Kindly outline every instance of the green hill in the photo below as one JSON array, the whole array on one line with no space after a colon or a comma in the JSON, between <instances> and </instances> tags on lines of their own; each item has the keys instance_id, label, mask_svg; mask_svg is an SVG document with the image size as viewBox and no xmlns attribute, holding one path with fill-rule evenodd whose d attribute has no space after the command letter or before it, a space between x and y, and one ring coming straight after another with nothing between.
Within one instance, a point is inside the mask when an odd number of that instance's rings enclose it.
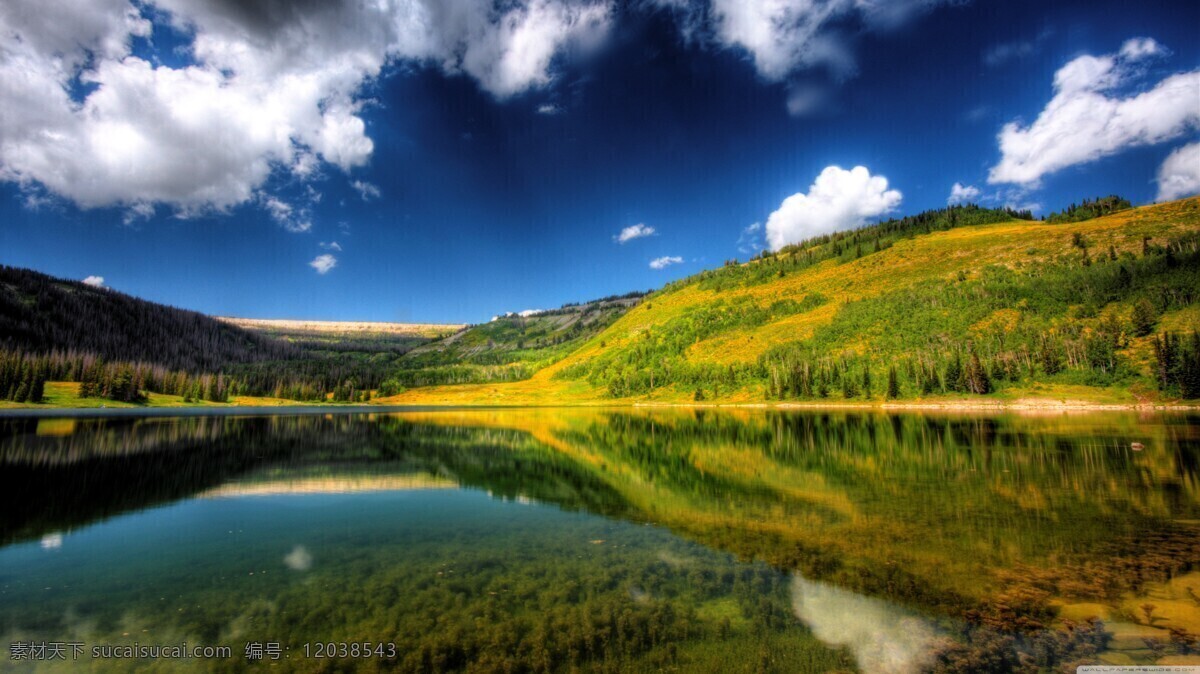
<instances>
[{"instance_id":1,"label":"green hill","mask_svg":"<svg viewBox=\"0 0 1200 674\"><path fill-rule=\"evenodd\" d=\"M515 381L527 379L535 372L562 359L612 324L639 301L643 294L635 292L582 303L567 304L559 309L497 316L487 323L465 327L451 335L412 350L401 359L381 389L381 394L388 395L409 387L434 385Z\"/></svg>"},{"instance_id":2,"label":"green hill","mask_svg":"<svg viewBox=\"0 0 1200 674\"><path fill-rule=\"evenodd\" d=\"M528 380L507 384L442 386L410 390L388 402L463 403L758 401L825 401L944 400L984 394L1001 399L1052 397L1125 404L1195 398L1198 349L1191 336L1200 322L1200 198L1121 211L1081 222L1054 223L1026 220L1027 214L966 206L939 210L809 241L742 264L734 263L673 283L656 292L560 360L537 370ZM1166 361L1155 358L1155 344L1165 332L1178 336L1165 345Z\"/></svg>"},{"instance_id":3,"label":"green hill","mask_svg":"<svg viewBox=\"0 0 1200 674\"><path fill-rule=\"evenodd\" d=\"M363 400L373 388L384 403L425 404L602 404L706 402L828 404L1030 402L1165 404L1200 398L1200 197L1135 209L1113 196L1069 209L1060 217L1035 222L1027 212L957 205L817 238L674 282L648 295L633 293L526 315L509 314L437 338L444 326L327 325L320 329L291 322L224 321L24 270L0 267L0 378L15 401L22 381L41 392L44 381L81 381L97 357L106 360L105 380L125 377L130 395L141 390L213 401L244 394L303 400Z\"/></svg>"},{"instance_id":4,"label":"green hill","mask_svg":"<svg viewBox=\"0 0 1200 674\"><path fill-rule=\"evenodd\" d=\"M93 287L80 282L52 277L35 271L0 265L0 348L36 353L78 351L91 353L109 360L146 361L172 368L193 371L214 371L230 364L292 359L299 356L299 350L287 344L260 336L196 312L150 302L110 289Z\"/></svg>"}]
</instances>

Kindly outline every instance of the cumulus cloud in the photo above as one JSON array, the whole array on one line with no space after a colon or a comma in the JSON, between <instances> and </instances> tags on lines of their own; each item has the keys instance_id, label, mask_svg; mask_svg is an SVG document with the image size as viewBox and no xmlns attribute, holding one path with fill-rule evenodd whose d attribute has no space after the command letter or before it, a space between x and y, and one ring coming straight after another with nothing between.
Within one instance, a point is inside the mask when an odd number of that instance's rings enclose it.
<instances>
[{"instance_id":1,"label":"cumulus cloud","mask_svg":"<svg viewBox=\"0 0 1200 674\"><path fill-rule=\"evenodd\" d=\"M888 28L904 22L912 14L939 4L938 0L895 0L888 2L877 0L712 0L711 14L715 36L724 46L742 49L749 53L759 74L767 80L780 81L794 71L819 65L825 66L841 76L852 75L855 65L848 24L868 28ZM660 1L660 5L673 3Z\"/></svg>"},{"instance_id":2,"label":"cumulus cloud","mask_svg":"<svg viewBox=\"0 0 1200 674\"><path fill-rule=\"evenodd\" d=\"M342 247L336 240L331 242L320 242L319 247L326 250L341 251Z\"/></svg>"},{"instance_id":3,"label":"cumulus cloud","mask_svg":"<svg viewBox=\"0 0 1200 674\"><path fill-rule=\"evenodd\" d=\"M557 105L550 103L540 104L536 109L537 113L543 115L554 115L558 114L562 111Z\"/></svg>"},{"instance_id":4,"label":"cumulus cloud","mask_svg":"<svg viewBox=\"0 0 1200 674\"><path fill-rule=\"evenodd\" d=\"M797 193L784 200L778 209L769 216L766 225L767 240L773 250L816 236L864 225L867 219L890 212L899 205L903 196L898 190L888 189L888 179L883 176L872 176L866 167L858 166L848 171L836 166L829 166L823 170L806 193Z\"/></svg>"},{"instance_id":5,"label":"cumulus cloud","mask_svg":"<svg viewBox=\"0 0 1200 674\"><path fill-rule=\"evenodd\" d=\"M972 202L978 199L981 193L977 187L969 185L963 185L956 181L952 186L951 192L947 200L947 205L962 204Z\"/></svg>"},{"instance_id":6,"label":"cumulus cloud","mask_svg":"<svg viewBox=\"0 0 1200 674\"><path fill-rule=\"evenodd\" d=\"M459 58L462 69L476 78L483 88L499 98L507 97L530 88L544 86L551 81L550 62L562 46L575 43L591 48L608 28L612 10L609 4L578 4L549 0L533 0L524 6L519 6L503 14L498 22L490 25L491 2L473 3L482 6L479 16L468 19L469 24L484 20L490 23L481 32L475 25L469 25L467 35L460 39L467 43ZM451 21L455 24L459 19L452 16ZM437 5L440 0L427 0Z\"/></svg>"},{"instance_id":7,"label":"cumulus cloud","mask_svg":"<svg viewBox=\"0 0 1200 674\"><path fill-rule=\"evenodd\" d=\"M105 280L103 276L94 275L90 275L82 280L82 283L97 288L104 288Z\"/></svg>"},{"instance_id":8,"label":"cumulus cloud","mask_svg":"<svg viewBox=\"0 0 1200 674\"><path fill-rule=\"evenodd\" d=\"M324 275L337 266L337 260L335 256L331 254L320 254L307 264L317 271L318 274Z\"/></svg>"},{"instance_id":9,"label":"cumulus cloud","mask_svg":"<svg viewBox=\"0 0 1200 674\"><path fill-rule=\"evenodd\" d=\"M1093 161L1133 147L1156 144L1176 138L1200 126L1200 70L1170 75L1146 90L1123 97L1119 90L1138 83L1144 73L1134 63L1149 57L1162 54L1166 51L1151 38L1134 38L1125 43L1118 54L1099 56L1085 55L1077 57L1058 70L1054 78L1054 96L1032 124L1023 127L1019 122L1010 122L1003 127L998 137L1002 160L989 171L988 182L996 183L1036 184L1045 175L1067 167Z\"/></svg>"},{"instance_id":10,"label":"cumulus cloud","mask_svg":"<svg viewBox=\"0 0 1200 674\"><path fill-rule=\"evenodd\" d=\"M1200 142L1182 146L1171 153L1159 168L1157 201L1167 201L1200 194Z\"/></svg>"},{"instance_id":11,"label":"cumulus cloud","mask_svg":"<svg viewBox=\"0 0 1200 674\"><path fill-rule=\"evenodd\" d=\"M613 239L619 243L622 244L634 239L652 236L656 233L655 228L648 226L643 223L640 223L623 228Z\"/></svg>"},{"instance_id":12,"label":"cumulus cloud","mask_svg":"<svg viewBox=\"0 0 1200 674\"><path fill-rule=\"evenodd\" d=\"M429 64L451 74L465 73L498 99L551 83L555 57L578 43L586 46L608 26L611 0L522 0L497 6L490 0L409 0L401 2L326 2L195 0L92 0L10 0L0 4L0 179L33 190L41 187L84 208L165 204L182 216L225 209L251 201L276 172L309 180L324 163L347 172L368 162L375 148L361 114L361 90L393 60ZM150 38L154 21L169 23L191 40L180 52L188 58L183 65L165 65L133 53L135 41Z\"/></svg>"},{"instance_id":13,"label":"cumulus cloud","mask_svg":"<svg viewBox=\"0 0 1200 674\"><path fill-rule=\"evenodd\" d=\"M683 258L679 256L661 256L650 261L649 266L651 269L660 270L674 264L678 264L683 262Z\"/></svg>"}]
</instances>

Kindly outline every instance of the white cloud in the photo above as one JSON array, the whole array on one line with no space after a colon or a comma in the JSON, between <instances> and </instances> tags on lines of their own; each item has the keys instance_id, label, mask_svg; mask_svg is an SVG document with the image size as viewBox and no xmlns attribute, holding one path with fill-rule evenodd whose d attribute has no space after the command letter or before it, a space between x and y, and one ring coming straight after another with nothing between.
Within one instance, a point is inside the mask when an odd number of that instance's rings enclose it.
<instances>
[{"instance_id":1,"label":"white cloud","mask_svg":"<svg viewBox=\"0 0 1200 674\"><path fill-rule=\"evenodd\" d=\"M1005 208L1017 211L1029 211L1032 213L1037 214L1043 211L1043 206L1040 202L1032 201L1009 201L1004 203Z\"/></svg>"},{"instance_id":2,"label":"white cloud","mask_svg":"<svg viewBox=\"0 0 1200 674\"><path fill-rule=\"evenodd\" d=\"M316 270L318 274L324 275L337 266L337 260L335 256L331 254L321 254L314 258L308 265L312 267Z\"/></svg>"},{"instance_id":3,"label":"white cloud","mask_svg":"<svg viewBox=\"0 0 1200 674\"><path fill-rule=\"evenodd\" d=\"M1200 194L1200 141L1180 147L1170 154L1160 167L1157 181L1159 186L1157 201L1167 201Z\"/></svg>"},{"instance_id":4,"label":"white cloud","mask_svg":"<svg viewBox=\"0 0 1200 674\"><path fill-rule=\"evenodd\" d=\"M791 2L784 0L713 0L712 7L717 37L726 45L743 48L749 53L759 74L769 80L780 81L794 70L824 62L843 64L850 58L840 41L822 31L825 24L851 9L854 3L839 1L813 1Z\"/></svg>"},{"instance_id":5,"label":"white cloud","mask_svg":"<svg viewBox=\"0 0 1200 674\"><path fill-rule=\"evenodd\" d=\"M538 106L536 110L538 114L547 115L555 115L561 113L561 108L554 104L550 103L546 103Z\"/></svg>"},{"instance_id":6,"label":"white cloud","mask_svg":"<svg viewBox=\"0 0 1200 674\"><path fill-rule=\"evenodd\" d=\"M756 222L749 225L740 232L737 244L738 251L744 254L751 255L759 253L765 248L765 244L762 235L763 228L761 223Z\"/></svg>"},{"instance_id":7,"label":"white cloud","mask_svg":"<svg viewBox=\"0 0 1200 674\"><path fill-rule=\"evenodd\" d=\"M650 261L649 266L651 269L660 270L674 264L679 264L683 262L683 258L679 256L661 256Z\"/></svg>"},{"instance_id":8,"label":"white cloud","mask_svg":"<svg viewBox=\"0 0 1200 674\"><path fill-rule=\"evenodd\" d=\"M82 283L97 288L104 288L105 280L103 276L94 275L90 275L82 280Z\"/></svg>"},{"instance_id":9,"label":"white cloud","mask_svg":"<svg viewBox=\"0 0 1200 674\"><path fill-rule=\"evenodd\" d=\"M611 16L610 4L579 4L548 0L533 0L523 7L518 6L504 13L497 22L486 26L481 32L475 24L469 27L469 33L465 37L466 45L459 58L462 69L476 78L483 88L499 98L505 98L528 89L547 85L551 80L550 64L553 58L562 47L574 43L591 46L607 31ZM475 2L479 15L468 20L472 25L488 18L492 4Z\"/></svg>"},{"instance_id":10,"label":"white cloud","mask_svg":"<svg viewBox=\"0 0 1200 674\"><path fill-rule=\"evenodd\" d=\"M156 209L153 204L145 202L138 202L130 205L127 209L123 217L123 224L130 225L139 220L145 220L154 216Z\"/></svg>"},{"instance_id":11,"label":"white cloud","mask_svg":"<svg viewBox=\"0 0 1200 674\"><path fill-rule=\"evenodd\" d=\"M1166 50L1162 45L1152 38L1133 38L1126 41L1122 46L1120 51L1120 55L1125 58L1131 60L1136 60L1151 56L1156 56L1164 54Z\"/></svg>"},{"instance_id":12,"label":"white cloud","mask_svg":"<svg viewBox=\"0 0 1200 674\"><path fill-rule=\"evenodd\" d=\"M977 187L969 185L963 185L956 181L952 186L951 192L947 200L947 205L962 204L972 202L978 199L981 193Z\"/></svg>"},{"instance_id":13,"label":"white cloud","mask_svg":"<svg viewBox=\"0 0 1200 674\"><path fill-rule=\"evenodd\" d=\"M326 250L341 251L342 247L337 241L327 242L320 242L319 247Z\"/></svg>"},{"instance_id":14,"label":"white cloud","mask_svg":"<svg viewBox=\"0 0 1200 674\"><path fill-rule=\"evenodd\" d=\"M839 23L855 18L868 29L892 27L904 22L912 14L939 4L938 0L893 0L889 2L878 0L712 0L711 11L714 32L718 40L727 47L741 48L749 53L759 74L767 80L780 81L796 70L823 64L842 77L851 74L856 68L848 33L838 30Z\"/></svg>"},{"instance_id":15,"label":"white cloud","mask_svg":"<svg viewBox=\"0 0 1200 674\"><path fill-rule=\"evenodd\" d=\"M1055 95L1033 123L1024 128L1019 122L1010 122L1003 127L998 137L1002 160L989 171L988 183L1036 184L1044 175L1075 165L1090 162L1133 147L1156 144L1176 138L1200 125L1200 70L1171 75L1147 90L1124 97L1113 92L1120 86L1135 84L1142 71L1131 63L1149 56L1163 53L1164 49L1150 38L1137 38L1125 42L1120 54L1100 56L1083 55L1072 60L1057 71L1054 80Z\"/></svg>"},{"instance_id":16,"label":"white cloud","mask_svg":"<svg viewBox=\"0 0 1200 674\"><path fill-rule=\"evenodd\" d=\"M647 226L643 222L623 228L613 239L619 243L623 244L631 240L655 235L656 231L654 227Z\"/></svg>"},{"instance_id":17,"label":"white cloud","mask_svg":"<svg viewBox=\"0 0 1200 674\"><path fill-rule=\"evenodd\" d=\"M307 209L296 207L273 196L266 196L263 202L264 207L275 222L291 233L301 233L310 231L312 227L311 219Z\"/></svg>"},{"instance_id":18,"label":"white cloud","mask_svg":"<svg viewBox=\"0 0 1200 674\"><path fill-rule=\"evenodd\" d=\"M864 224L867 218L878 216L891 211L899 205L903 196L898 190L888 189L888 179L883 176L872 176L866 167L858 166L848 171L836 166L826 167L810 187L808 193L797 193L785 199L777 210L770 215L766 224L767 238L772 250L816 236L852 228Z\"/></svg>"},{"instance_id":19,"label":"white cloud","mask_svg":"<svg viewBox=\"0 0 1200 674\"><path fill-rule=\"evenodd\" d=\"M364 201L368 201L381 196L381 190L375 185L366 181L354 180L350 184L359 194Z\"/></svg>"},{"instance_id":20,"label":"white cloud","mask_svg":"<svg viewBox=\"0 0 1200 674\"><path fill-rule=\"evenodd\" d=\"M554 58L574 46L591 44L610 22L610 0L520 0L497 8L491 0L408 0L336 3L259 0L252 4L222 0L93 0L9 0L0 4L0 179L32 191L42 187L85 208L167 205L181 216L228 209L255 199L273 173L288 173L302 180L312 179L326 163L347 172L368 162L375 148L361 114L361 91L390 61L405 61L435 65L450 74L464 72L499 99L551 83ZM182 50L191 63L169 67L132 54L132 40L151 36L149 17L172 23L192 40ZM76 100L70 92L86 92Z\"/></svg>"}]
</instances>

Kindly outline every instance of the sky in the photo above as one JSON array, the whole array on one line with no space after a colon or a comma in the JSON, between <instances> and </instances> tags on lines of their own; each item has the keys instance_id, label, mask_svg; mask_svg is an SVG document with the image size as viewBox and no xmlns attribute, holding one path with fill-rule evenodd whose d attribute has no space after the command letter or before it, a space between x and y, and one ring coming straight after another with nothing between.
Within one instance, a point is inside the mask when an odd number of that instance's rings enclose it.
<instances>
[{"instance_id":1,"label":"sky","mask_svg":"<svg viewBox=\"0 0 1200 674\"><path fill-rule=\"evenodd\" d=\"M1200 194L1200 4L1194 2L917 0L222 0L10 0L0 5L0 261L211 314L267 318L477 323L496 315L641 290L812 236L963 201L1030 209L1041 216L1091 196L1118 193L1139 205Z\"/></svg>"}]
</instances>

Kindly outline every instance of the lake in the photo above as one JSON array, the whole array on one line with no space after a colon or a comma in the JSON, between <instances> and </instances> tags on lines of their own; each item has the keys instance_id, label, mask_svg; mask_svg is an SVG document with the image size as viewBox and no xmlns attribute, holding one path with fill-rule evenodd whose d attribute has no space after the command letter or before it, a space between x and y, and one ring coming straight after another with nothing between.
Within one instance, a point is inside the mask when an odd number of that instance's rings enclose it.
<instances>
[{"instance_id":1,"label":"lake","mask_svg":"<svg viewBox=\"0 0 1200 674\"><path fill-rule=\"evenodd\" d=\"M1118 413L1043 416L680 409L512 409L247 416L0 418L0 632L6 650L0 669L15 671L238 671L273 666L279 671L916 672L1073 671L1076 664L1200 664L1200 416Z\"/></svg>"}]
</instances>

